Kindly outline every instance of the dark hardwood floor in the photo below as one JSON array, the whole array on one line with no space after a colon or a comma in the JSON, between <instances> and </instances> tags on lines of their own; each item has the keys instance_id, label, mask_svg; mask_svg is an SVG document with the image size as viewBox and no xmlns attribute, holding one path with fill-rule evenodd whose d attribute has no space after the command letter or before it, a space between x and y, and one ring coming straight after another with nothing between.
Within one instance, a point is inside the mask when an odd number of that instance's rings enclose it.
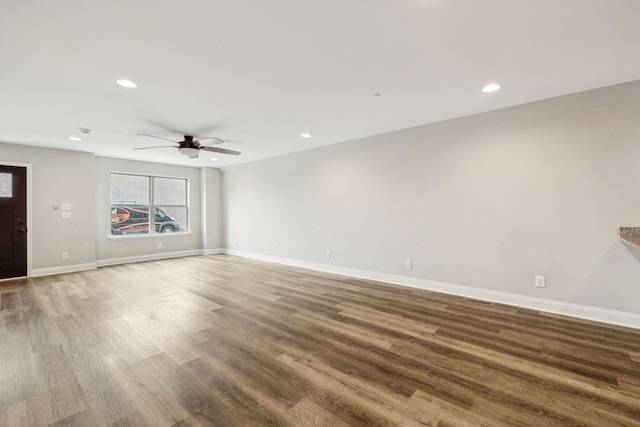
<instances>
[{"instance_id":1,"label":"dark hardwood floor","mask_svg":"<svg viewBox=\"0 0 640 427\"><path fill-rule=\"evenodd\" d=\"M5 426L416 426L640 426L640 331L501 305L489 305L452 296L219 255L195 257L107 267L92 271L0 283L0 425Z\"/></svg>"}]
</instances>

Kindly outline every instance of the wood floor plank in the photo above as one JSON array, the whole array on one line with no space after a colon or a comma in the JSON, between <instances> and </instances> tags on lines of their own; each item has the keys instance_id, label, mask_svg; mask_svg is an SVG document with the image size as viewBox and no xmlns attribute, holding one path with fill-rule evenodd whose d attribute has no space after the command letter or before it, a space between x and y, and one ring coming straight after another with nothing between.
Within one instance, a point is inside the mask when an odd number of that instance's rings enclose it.
<instances>
[{"instance_id":1,"label":"wood floor plank","mask_svg":"<svg viewBox=\"0 0 640 427\"><path fill-rule=\"evenodd\" d=\"M0 406L9 405L28 399L33 392L36 385L36 382L33 356L27 334L18 334L14 333L0 333Z\"/></svg>"},{"instance_id":2,"label":"wood floor plank","mask_svg":"<svg viewBox=\"0 0 640 427\"><path fill-rule=\"evenodd\" d=\"M368 344L387 349L394 345L388 334L384 334L363 326L357 324L353 322L341 322L325 315L318 314L304 310L293 313L293 317L303 320L316 327L325 329L335 333L344 334L351 338L364 341Z\"/></svg>"},{"instance_id":3,"label":"wood floor plank","mask_svg":"<svg viewBox=\"0 0 640 427\"><path fill-rule=\"evenodd\" d=\"M574 391L559 384L539 381L535 378L516 371L494 366L484 366L478 376L493 384L508 395L518 396L521 406L533 408L541 408L539 412L545 411L547 417L565 425L578 424L588 424L588 420L597 421L599 425L606 425L612 421L620 425L627 425L640 415L635 409L625 405L595 398L587 401L585 397ZM484 406L492 407L487 395L483 395ZM475 407L477 407L479 401L475 401Z\"/></svg>"},{"instance_id":4,"label":"wood floor plank","mask_svg":"<svg viewBox=\"0 0 640 427\"><path fill-rule=\"evenodd\" d=\"M83 399L86 403L87 411L94 422L103 425L111 424L135 412L135 406L130 400L125 398L125 393L119 384L115 381L99 353L92 349L71 353L71 365L79 384Z\"/></svg>"},{"instance_id":5,"label":"wood floor plank","mask_svg":"<svg viewBox=\"0 0 640 427\"><path fill-rule=\"evenodd\" d=\"M346 423L331 414L307 398L304 398L294 405L289 411L299 423L300 426L313 427L349 427Z\"/></svg>"},{"instance_id":6,"label":"wood floor plank","mask_svg":"<svg viewBox=\"0 0 640 427\"><path fill-rule=\"evenodd\" d=\"M111 424L111 427L153 427L146 422L140 413L136 412L121 419Z\"/></svg>"},{"instance_id":7,"label":"wood floor plank","mask_svg":"<svg viewBox=\"0 0 640 427\"><path fill-rule=\"evenodd\" d=\"M347 303L338 304L339 308L345 308L339 312L341 315L358 319L368 323L391 329L411 336L418 337L435 333L438 329L436 326L416 321L400 316L377 310L362 307L358 307L353 304Z\"/></svg>"},{"instance_id":8,"label":"wood floor plank","mask_svg":"<svg viewBox=\"0 0 640 427\"><path fill-rule=\"evenodd\" d=\"M358 422L358 425L382 425L393 426L397 425L412 426L425 425L402 414L398 409L403 402L387 396L389 403L385 406L379 399L377 390L360 387L357 381L347 383L343 382L345 376L338 371L331 368L317 360L306 357L302 358L292 354L284 354L279 356L279 360L286 364L302 377L325 390L327 394L333 395L333 400L340 402L340 406L348 411L353 423ZM323 401L318 403L322 405ZM396 405L392 406L395 401Z\"/></svg>"},{"instance_id":9,"label":"wood floor plank","mask_svg":"<svg viewBox=\"0 0 640 427\"><path fill-rule=\"evenodd\" d=\"M12 404L0 405L0 419L4 424L8 426L19 427L28 427L30 424L27 411L27 401L23 400Z\"/></svg>"},{"instance_id":10,"label":"wood floor plank","mask_svg":"<svg viewBox=\"0 0 640 427\"><path fill-rule=\"evenodd\" d=\"M255 400L250 394L246 393L246 389L242 384L242 380L229 371L228 366L213 358L208 357L185 363L185 369L189 370L197 382L208 390L211 397L206 408L207 419L216 420L218 425L224 426L263 425L277 424L277 420L260 402Z\"/></svg>"},{"instance_id":11,"label":"wood floor plank","mask_svg":"<svg viewBox=\"0 0 640 427\"><path fill-rule=\"evenodd\" d=\"M60 346L36 353L37 360L36 364L39 372L39 389L36 393L44 397L42 407L36 409L44 413L44 418L51 422L55 422L81 412L86 409L76 375L73 371L69 354Z\"/></svg>"},{"instance_id":12,"label":"wood floor plank","mask_svg":"<svg viewBox=\"0 0 640 427\"><path fill-rule=\"evenodd\" d=\"M137 411L145 422L150 426L170 426L190 416L189 412L155 379L143 367L138 364L139 360L125 351L103 357L104 362L110 371L113 378L122 389L125 397L135 404Z\"/></svg>"},{"instance_id":13,"label":"wood floor plank","mask_svg":"<svg viewBox=\"0 0 640 427\"><path fill-rule=\"evenodd\" d=\"M640 330L609 325L499 304L487 304L455 296L223 255L199 256L105 267L90 271L0 282L0 426L111 426L115 427L256 426L491 426L640 426Z\"/></svg>"}]
</instances>

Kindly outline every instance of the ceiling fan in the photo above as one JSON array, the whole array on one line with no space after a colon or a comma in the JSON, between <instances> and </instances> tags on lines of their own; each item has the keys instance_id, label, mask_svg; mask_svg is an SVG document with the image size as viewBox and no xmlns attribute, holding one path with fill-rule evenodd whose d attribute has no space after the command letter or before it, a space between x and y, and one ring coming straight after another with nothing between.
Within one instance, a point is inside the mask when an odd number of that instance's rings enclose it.
<instances>
[{"instance_id":1,"label":"ceiling fan","mask_svg":"<svg viewBox=\"0 0 640 427\"><path fill-rule=\"evenodd\" d=\"M135 148L135 150L162 148L177 148L180 153L190 158L198 158L200 150L224 154L235 155L240 155L241 153L237 151L210 146L223 143L225 141L217 137L200 138L199 140L195 140L193 136L189 135L184 135L184 140L180 141L175 141L153 135L145 134L138 134L138 136L146 136L171 142L179 145L167 146L159 146ZM214 141L208 144L203 144L203 141L211 140Z\"/></svg>"}]
</instances>

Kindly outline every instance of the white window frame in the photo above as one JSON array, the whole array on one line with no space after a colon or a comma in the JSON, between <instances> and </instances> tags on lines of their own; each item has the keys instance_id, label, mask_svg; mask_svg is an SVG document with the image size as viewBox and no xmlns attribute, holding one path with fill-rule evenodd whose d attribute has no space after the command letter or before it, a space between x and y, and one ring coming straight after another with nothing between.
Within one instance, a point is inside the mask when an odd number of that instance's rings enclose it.
<instances>
[{"instance_id":1,"label":"white window frame","mask_svg":"<svg viewBox=\"0 0 640 427\"><path fill-rule=\"evenodd\" d=\"M108 238L112 240L141 239L155 238L162 237L183 236L191 234L190 181L188 177L179 176L157 175L138 173L115 171L111 171L109 175L109 207L113 206L113 202L111 198L112 175L119 175L140 176L149 178L149 233L137 233L117 235L112 234L111 229L110 225ZM155 231L155 209L158 206L154 204L154 178L178 179L186 181L186 205L164 205L162 206L181 207L186 207L187 229L184 231L178 231L171 233L161 233ZM109 216L109 221L111 220L111 216Z\"/></svg>"}]
</instances>

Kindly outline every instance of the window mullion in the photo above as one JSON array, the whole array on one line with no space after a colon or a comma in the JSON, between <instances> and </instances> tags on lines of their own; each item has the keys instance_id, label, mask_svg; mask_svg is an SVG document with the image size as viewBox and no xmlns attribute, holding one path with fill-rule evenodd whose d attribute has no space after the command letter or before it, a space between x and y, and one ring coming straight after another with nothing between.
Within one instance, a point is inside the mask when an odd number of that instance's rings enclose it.
<instances>
[{"instance_id":1,"label":"window mullion","mask_svg":"<svg viewBox=\"0 0 640 427\"><path fill-rule=\"evenodd\" d=\"M150 185L149 192L149 198L150 202L149 211L149 234L155 233L155 211L154 188L154 177L150 175L149 184Z\"/></svg>"}]
</instances>

